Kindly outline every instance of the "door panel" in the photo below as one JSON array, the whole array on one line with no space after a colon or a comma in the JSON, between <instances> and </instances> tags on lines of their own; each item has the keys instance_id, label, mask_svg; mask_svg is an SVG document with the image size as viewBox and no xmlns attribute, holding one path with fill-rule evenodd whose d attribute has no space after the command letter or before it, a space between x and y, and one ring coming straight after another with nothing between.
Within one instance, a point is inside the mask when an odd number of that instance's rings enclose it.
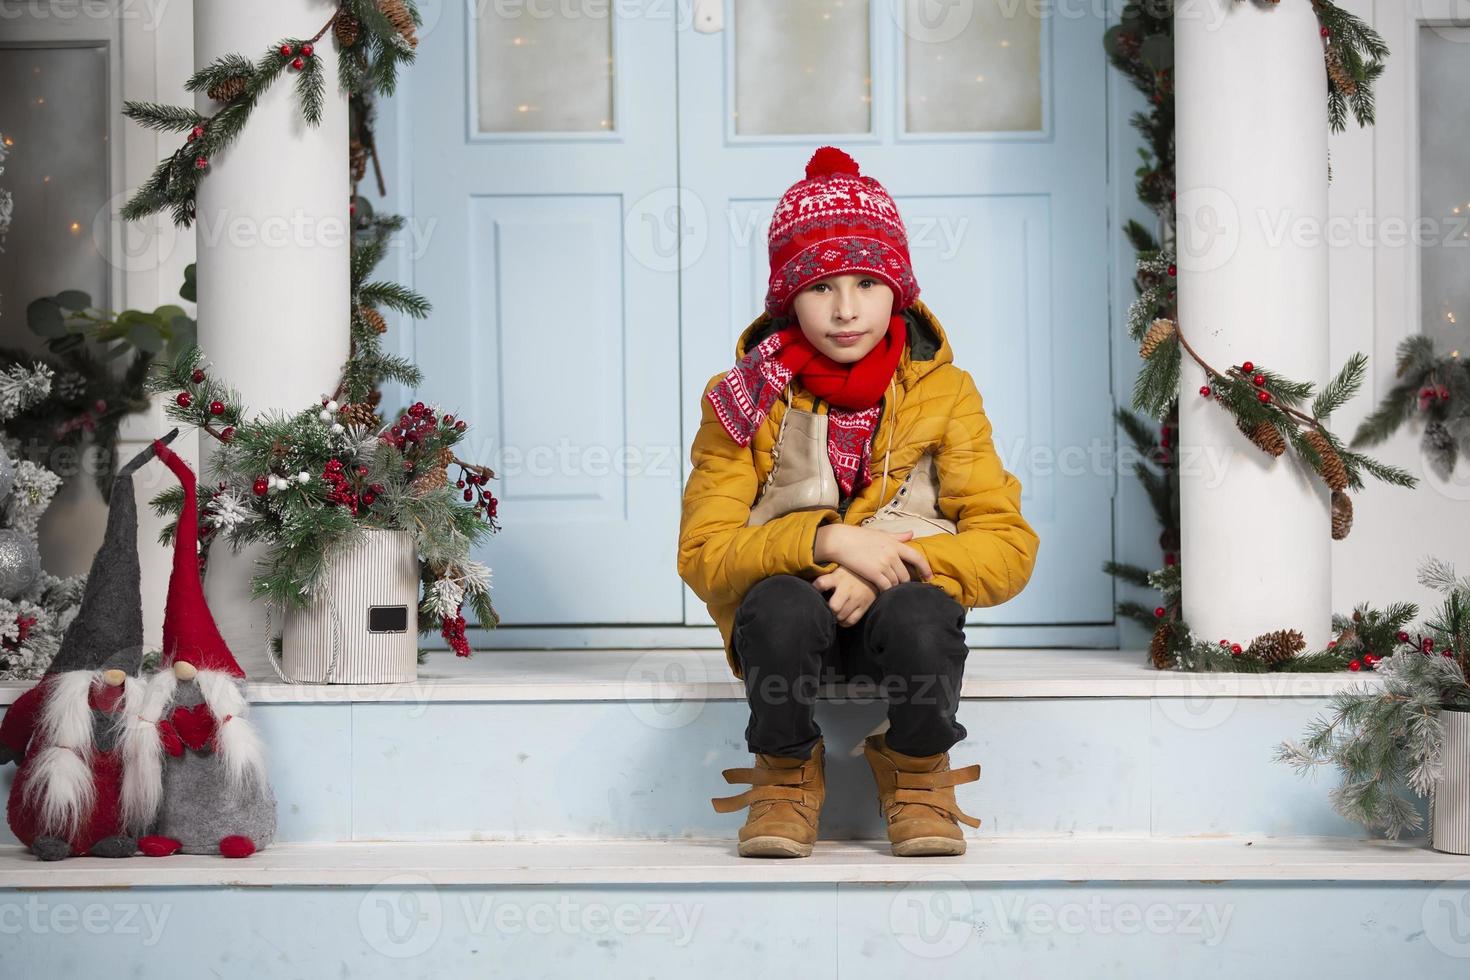
<instances>
[{"instance_id":1,"label":"door panel","mask_svg":"<svg viewBox=\"0 0 1470 980\"><path fill-rule=\"evenodd\" d=\"M495 603L505 626L682 622L681 589L674 560L681 489L677 317L677 244L666 218L676 180L675 37L673 13L614 4L578 9L567 5L449 3L418 45L416 65L404 76L411 107L412 218L425 245L414 263L414 286L433 302L434 312L414 330L413 353L427 377L423 393L473 423L471 454L496 469L502 530L482 547L480 557L493 567Z\"/></svg>"}]
</instances>

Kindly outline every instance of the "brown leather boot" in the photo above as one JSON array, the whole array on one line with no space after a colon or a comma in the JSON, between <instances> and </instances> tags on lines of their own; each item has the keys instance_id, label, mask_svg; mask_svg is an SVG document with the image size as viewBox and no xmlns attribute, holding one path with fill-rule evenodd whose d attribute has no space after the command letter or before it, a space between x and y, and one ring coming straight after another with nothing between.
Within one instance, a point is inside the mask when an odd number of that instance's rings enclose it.
<instances>
[{"instance_id":1,"label":"brown leather boot","mask_svg":"<svg viewBox=\"0 0 1470 980\"><path fill-rule=\"evenodd\" d=\"M978 780L981 766L975 764L956 770L951 769L947 752L926 756L913 756L898 752L886 744L886 734L880 733L865 738L864 753L872 769L878 790L879 808L887 820L887 830L894 856L960 855L966 851L966 841L956 821L979 828L981 821L961 811L955 797L953 786Z\"/></svg>"},{"instance_id":2,"label":"brown leather boot","mask_svg":"<svg viewBox=\"0 0 1470 980\"><path fill-rule=\"evenodd\" d=\"M809 759L802 759L757 753L755 768L733 768L722 770L728 783L751 782L752 788L734 796L711 799L715 810L720 813L731 812L749 805L750 811L739 833L739 855L750 857L805 857L810 855L818 833L819 817L825 794L823 741L819 737Z\"/></svg>"}]
</instances>

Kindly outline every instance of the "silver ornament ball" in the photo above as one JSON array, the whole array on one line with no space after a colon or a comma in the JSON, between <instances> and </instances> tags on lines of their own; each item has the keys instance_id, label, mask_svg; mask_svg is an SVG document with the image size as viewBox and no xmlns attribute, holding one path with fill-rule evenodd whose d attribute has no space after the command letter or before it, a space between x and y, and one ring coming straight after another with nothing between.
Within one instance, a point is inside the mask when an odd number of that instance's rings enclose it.
<instances>
[{"instance_id":1,"label":"silver ornament ball","mask_svg":"<svg viewBox=\"0 0 1470 980\"><path fill-rule=\"evenodd\" d=\"M40 557L35 544L20 532L10 529L0 530L0 597L13 600L25 593L38 579L40 572Z\"/></svg>"}]
</instances>

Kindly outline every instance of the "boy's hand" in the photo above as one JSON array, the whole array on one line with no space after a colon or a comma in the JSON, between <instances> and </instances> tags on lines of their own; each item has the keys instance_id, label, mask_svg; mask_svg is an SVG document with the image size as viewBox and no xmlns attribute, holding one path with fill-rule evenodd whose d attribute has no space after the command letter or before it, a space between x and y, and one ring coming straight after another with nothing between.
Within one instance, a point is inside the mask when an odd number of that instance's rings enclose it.
<instances>
[{"instance_id":1,"label":"boy's hand","mask_svg":"<svg viewBox=\"0 0 1470 980\"><path fill-rule=\"evenodd\" d=\"M832 591L827 602L842 626L851 626L858 622L876 599L878 590L868 581L845 567L839 566L835 571L821 575L813 580L813 585L822 592Z\"/></svg>"},{"instance_id":2,"label":"boy's hand","mask_svg":"<svg viewBox=\"0 0 1470 980\"><path fill-rule=\"evenodd\" d=\"M881 591L912 579L907 565L913 565L923 581L932 580L932 570L922 553L906 543L913 535L912 530L896 534L861 526L834 523L821 526L816 533L814 556L818 562L835 561L860 576Z\"/></svg>"}]
</instances>

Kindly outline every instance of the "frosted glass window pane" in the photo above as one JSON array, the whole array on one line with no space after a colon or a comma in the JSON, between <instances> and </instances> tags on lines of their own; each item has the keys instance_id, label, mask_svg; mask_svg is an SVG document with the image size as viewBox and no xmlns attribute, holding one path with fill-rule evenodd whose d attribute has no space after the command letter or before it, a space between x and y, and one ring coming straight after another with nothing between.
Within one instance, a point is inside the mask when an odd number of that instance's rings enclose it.
<instances>
[{"instance_id":1,"label":"frosted glass window pane","mask_svg":"<svg viewBox=\"0 0 1470 980\"><path fill-rule=\"evenodd\" d=\"M735 129L738 134L867 133L871 128L871 85L869 3L861 0L735 0Z\"/></svg>"},{"instance_id":2,"label":"frosted glass window pane","mask_svg":"<svg viewBox=\"0 0 1470 980\"><path fill-rule=\"evenodd\" d=\"M977 0L972 4L934 4L934 0L905 0L906 130L913 133L1031 131L1042 129L1042 114L1039 4L1016 4L1007 0ZM935 10L947 12L949 19L934 17Z\"/></svg>"},{"instance_id":3,"label":"frosted glass window pane","mask_svg":"<svg viewBox=\"0 0 1470 980\"><path fill-rule=\"evenodd\" d=\"M611 131L614 127L613 104L612 5L502 4L476 4L476 78L479 132Z\"/></svg>"},{"instance_id":4,"label":"frosted glass window pane","mask_svg":"<svg viewBox=\"0 0 1470 980\"><path fill-rule=\"evenodd\" d=\"M1470 128L1470 104L1463 94L1470 89L1469 28L1423 27L1419 37L1419 106L1421 215L1430 221L1430 234L1420 236L1421 300L1422 332L1434 340L1440 353L1458 350L1470 358L1470 182L1466 169L1465 134Z\"/></svg>"},{"instance_id":5,"label":"frosted glass window pane","mask_svg":"<svg viewBox=\"0 0 1470 980\"><path fill-rule=\"evenodd\" d=\"M6 345L39 347L26 325L26 306L33 300L69 289L87 292L96 307L110 308L108 253L113 220L122 200L109 202L109 123L107 50L100 47L0 47L0 130L8 147L0 187L9 191L13 201L11 225L0 255L0 328Z\"/></svg>"}]
</instances>

